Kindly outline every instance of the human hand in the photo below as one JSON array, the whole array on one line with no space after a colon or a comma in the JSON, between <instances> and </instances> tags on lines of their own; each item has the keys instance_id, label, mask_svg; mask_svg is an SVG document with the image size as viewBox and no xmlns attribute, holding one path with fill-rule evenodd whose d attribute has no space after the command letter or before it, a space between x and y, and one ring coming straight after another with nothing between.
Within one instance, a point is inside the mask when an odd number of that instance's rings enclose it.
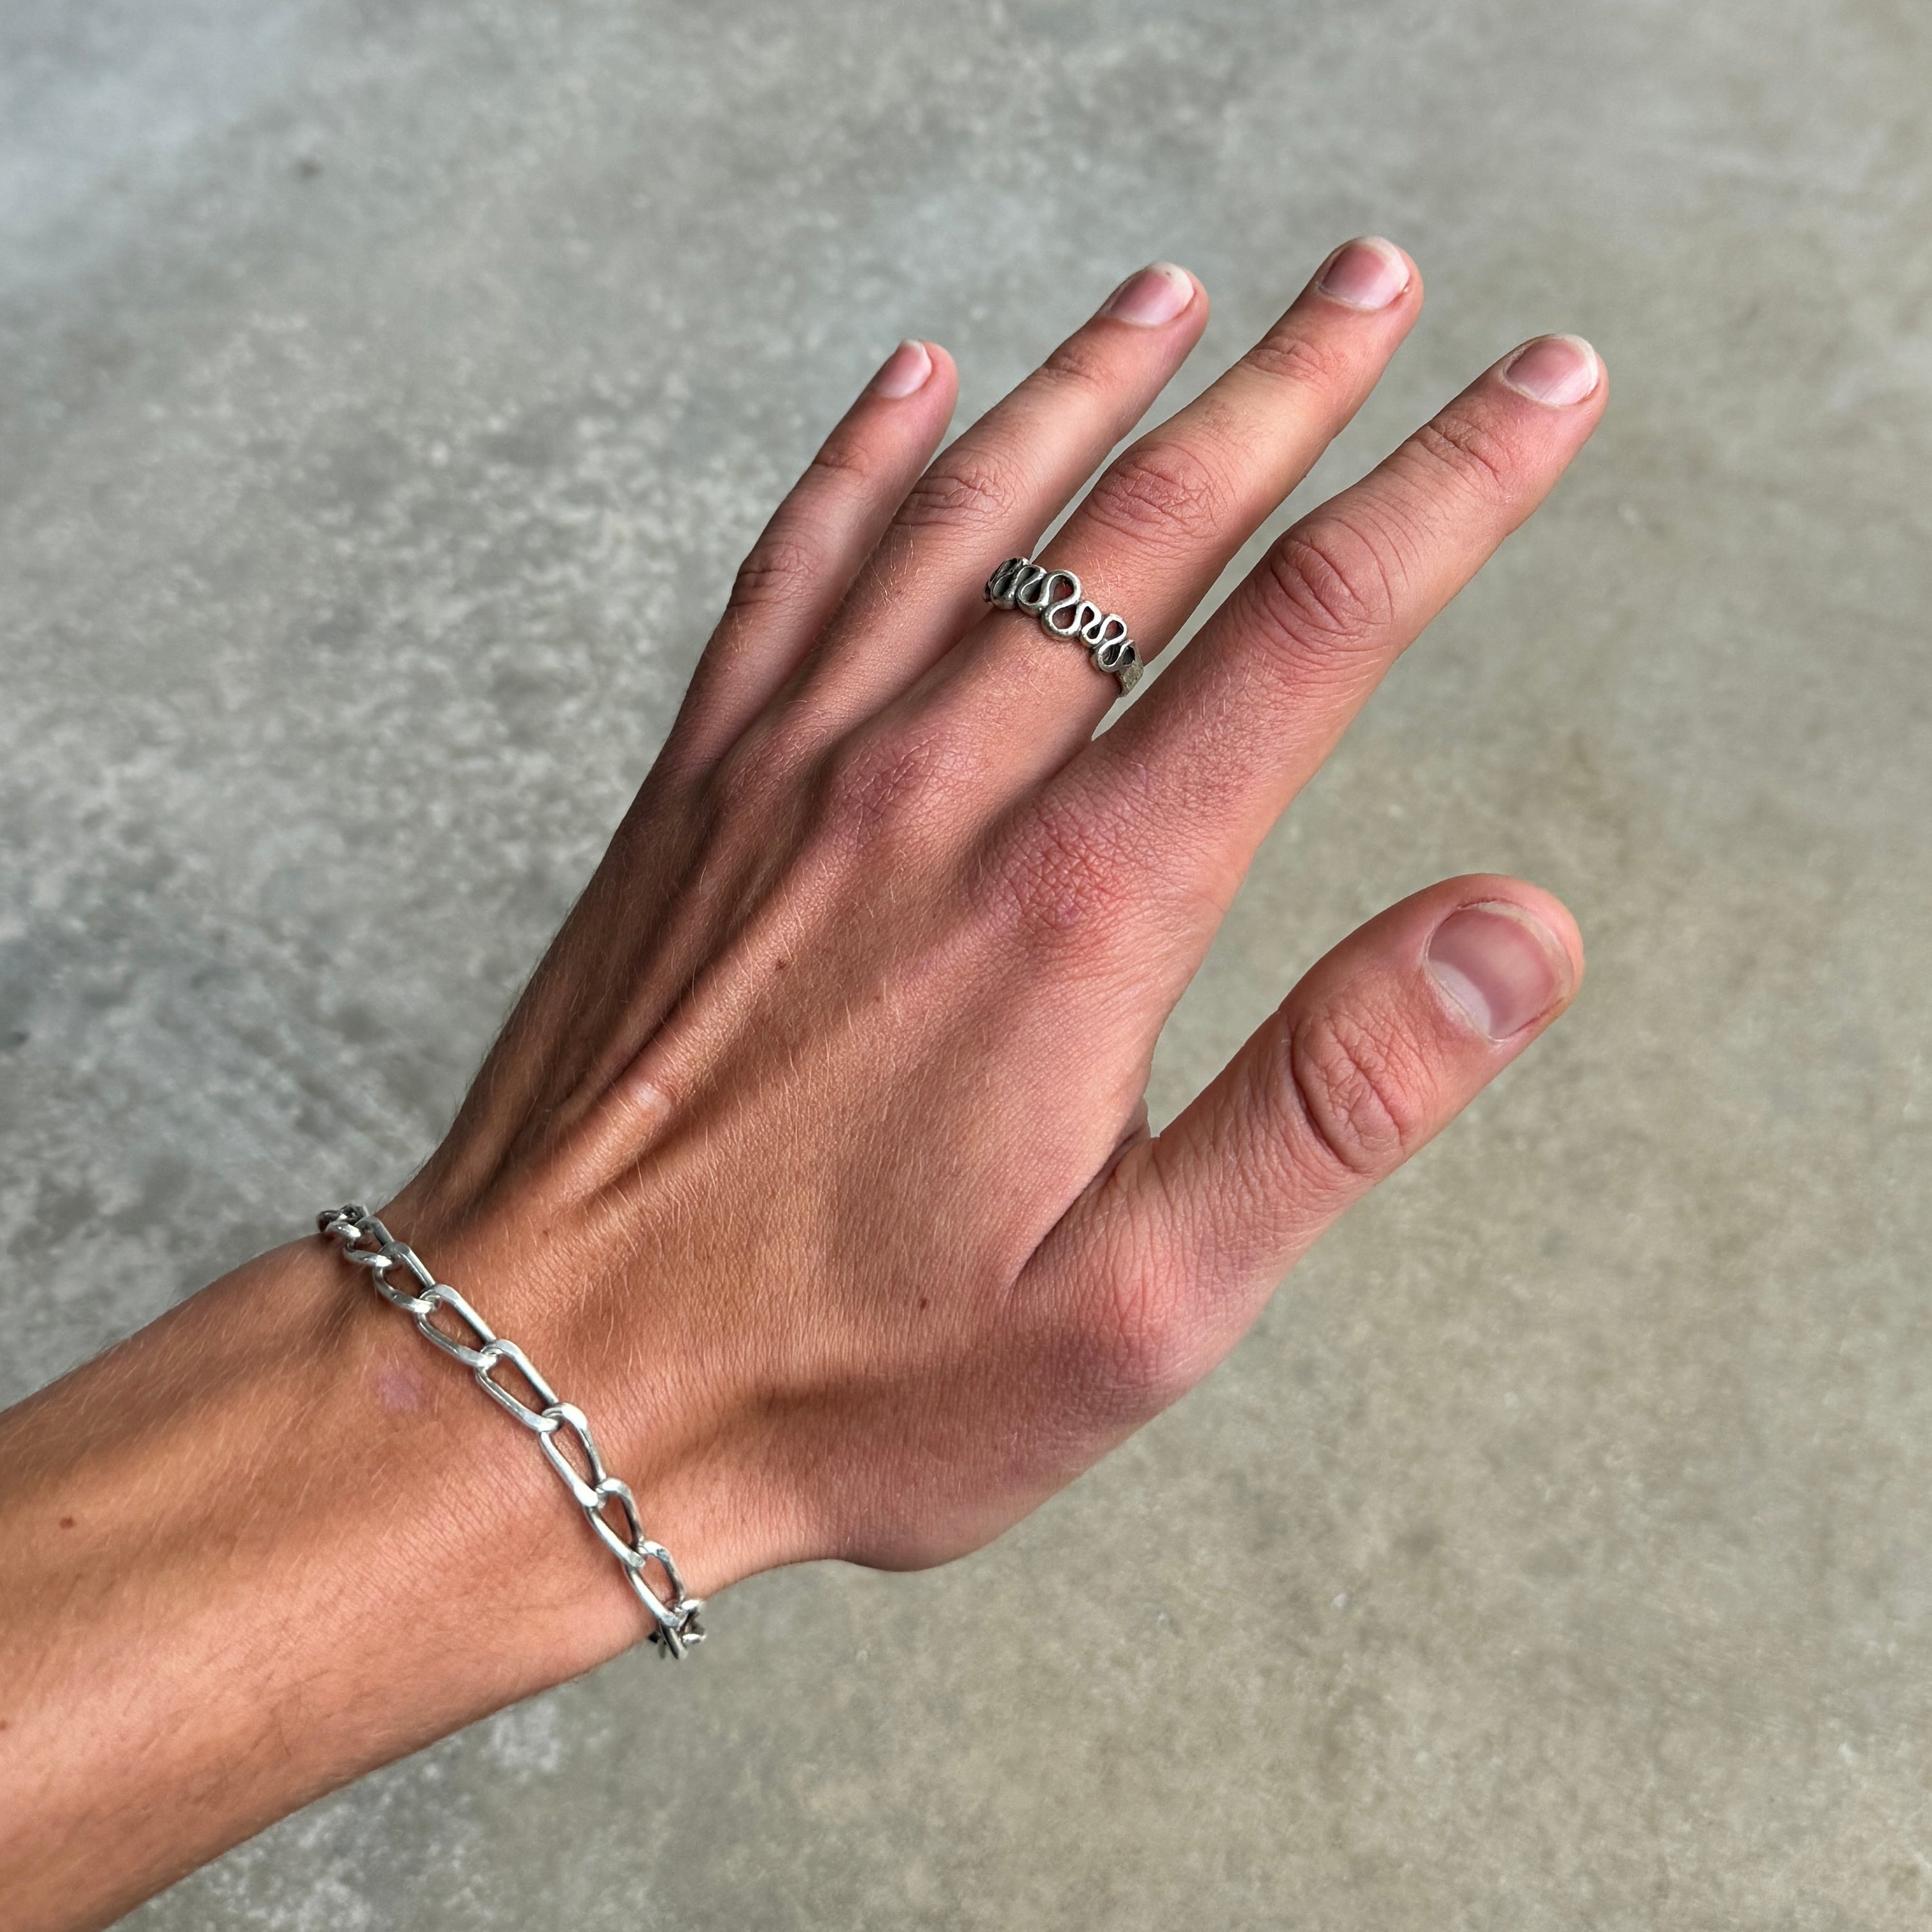
<instances>
[{"instance_id":1,"label":"human hand","mask_svg":"<svg viewBox=\"0 0 1932 1932\"><path fill-rule=\"evenodd\" d=\"M1154 1042L1267 832L1397 656L1544 496L1599 419L1606 388L1594 354L1570 338L1542 338L1488 372L1366 478L1295 524L1159 681L1097 740L1114 683L1023 614L986 610L980 588L1002 558L1027 552L1179 366L1206 322L1205 292L1178 269L1133 277L1024 385L930 464L957 392L943 350L903 346L838 428L750 555L659 760L433 1160L383 1216L590 1412L607 1455L700 1594L776 1564L827 1556L893 1568L941 1562L992 1538L1194 1384L1238 1340L1281 1276L1329 1222L1438 1130L1562 1010L1581 972L1580 942L1563 908L1528 885L1490 877L1447 880L1384 911L1318 963L1216 1081L1154 1138L1142 1102ZM1360 404L1420 310L1420 277L1388 244L1342 249L1267 337L1199 398L1118 458L1047 548L1155 655ZM600 1653L642 1634L634 1605L613 1584L597 1602Z\"/></svg>"},{"instance_id":2,"label":"human hand","mask_svg":"<svg viewBox=\"0 0 1932 1932\"><path fill-rule=\"evenodd\" d=\"M1316 965L1218 1079L1155 1138L1142 1102L1154 1042L1268 828L1402 649L1546 492L1601 413L1602 374L1586 347L1546 338L1488 373L1368 477L1298 522L1112 730L1092 739L1114 691L1081 650L980 600L988 572L1032 544L1173 374L1205 323L1205 294L1180 271L1144 272L928 469L956 396L945 352L911 344L890 359L754 548L660 758L436 1153L383 1217L590 1414L612 1469L700 1594L773 1564L819 1556L898 1567L942 1562L993 1537L1196 1381L1238 1340L1282 1273L1332 1219L1435 1132L1562 1009L1581 970L1574 927L1547 896L1506 878L1450 880L1384 912ZM0 1418L0 1538L13 1587L0 1604L0 1898L30 1932L96 1925L308 1798L632 1645L650 1626L548 1474L460 1376L313 1239L254 1260ZM1420 307L1413 265L1384 244L1341 250L1268 338L1202 396L1116 460L1048 548L1156 652L1364 399Z\"/></svg>"}]
</instances>

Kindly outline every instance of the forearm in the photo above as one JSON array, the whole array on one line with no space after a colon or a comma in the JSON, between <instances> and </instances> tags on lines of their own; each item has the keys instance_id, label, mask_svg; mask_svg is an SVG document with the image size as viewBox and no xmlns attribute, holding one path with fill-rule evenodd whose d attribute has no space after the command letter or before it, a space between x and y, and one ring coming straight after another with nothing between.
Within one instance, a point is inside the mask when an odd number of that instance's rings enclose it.
<instances>
[{"instance_id":1,"label":"forearm","mask_svg":"<svg viewBox=\"0 0 1932 1932\"><path fill-rule=\"evenodd\" d=\"M0 1620L0 1893L12 1928L97 1925L312 1797L625 1648L646 1628L620 1579L514 1428L317 1242L306 1241L256 1260L0 1418L0 1546L8 1552Z\"/></svg>"}]
</instances>

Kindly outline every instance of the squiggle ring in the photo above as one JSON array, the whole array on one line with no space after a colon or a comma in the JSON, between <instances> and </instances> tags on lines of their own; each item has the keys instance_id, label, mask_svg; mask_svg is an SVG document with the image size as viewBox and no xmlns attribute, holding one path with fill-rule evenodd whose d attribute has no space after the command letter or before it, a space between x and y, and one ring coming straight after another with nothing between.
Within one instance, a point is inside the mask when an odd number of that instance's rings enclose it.
<instances>
[{"instance_id":1,"label":"squiggle ring","mask_svg":"<svg viewBox=\"0 0 1932 1932\"><path fill-rule=\"evenodd\" d=\"M1130 638L1127 622L1118 614L1105 613L1084 595L1079 577L1066 569L1048 569L1025 557L1013 557L1002 563L985 586L985 600L1000 608L1019 610L1034 616L1053 636L1084 644L1096 670L1115 676L1123 694L1132 690L1142 674L1143 664Z\"/></svg>"}]
</instances>

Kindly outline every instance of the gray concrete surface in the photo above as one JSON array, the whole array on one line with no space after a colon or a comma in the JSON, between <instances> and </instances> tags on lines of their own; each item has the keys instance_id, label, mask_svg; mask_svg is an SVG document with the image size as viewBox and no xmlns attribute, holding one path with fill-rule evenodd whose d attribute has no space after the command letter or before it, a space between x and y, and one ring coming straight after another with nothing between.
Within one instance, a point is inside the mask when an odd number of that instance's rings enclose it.
<instances>
[{"instance_id":1,"label":"gray concrete surface","mask_svg":"<svg viewBox=\"0 0 1932 1932\"><path fill-rule=\"evenodd\" d=\"M719 1604L712 1649L680 1673L627 1658L294 1817L134 1916L139 1928L1838 1928L1923 1925L1932 1893L1932 1330L1924 1164L1932 1138L1932 693L1923 615L1932 596L1932 15L1913 0L1186 0L1078 4L563 0L12 0L0 13L0 1228L8 1256L0 1396L21 1395L348 1190L377 1192L419 1157L650 757L736 557L824 424L902 332L951 344L974 412L1140 260L1186 260L1220 304L1195 381L1258 330L1333 240L1372 227L1406 242L1431 278L1429 316L1324 478L1351 474L1504 346L1544 327L1591 334L1616 373L1610 421L1555 502L1409 657L1270 845L1162 1049L1155 1108L1172 1112L1319 951L1382 903L1453 870L1517 869L1568 897L1593 947L1588 987L1561 1031L1316 1253L1222 1372L1090 1478L969 1564L913 1580L821 1569L759 1580Z\"/></svg>"}]
</instances>

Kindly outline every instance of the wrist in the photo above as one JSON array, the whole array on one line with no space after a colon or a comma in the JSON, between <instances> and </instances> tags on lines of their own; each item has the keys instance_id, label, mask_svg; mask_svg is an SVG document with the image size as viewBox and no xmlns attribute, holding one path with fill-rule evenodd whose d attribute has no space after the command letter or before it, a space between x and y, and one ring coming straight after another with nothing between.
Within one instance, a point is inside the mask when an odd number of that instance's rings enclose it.
<instances>
[{"instance_id":1,"label":"wrist","mask_svg":"<svg viewBox=\"0 0 1932 1932\"><path fill-rule=\"evenodd\" d=\"M9 1601L0 1624L0 1677L14 1685L0 1772L0 1888L30 1925L110 1916L321 1792L622 1651L648 1628L643 1611L520 1432L317 1239L260 1257L0 1419L0 1536L8 1551ZM194 1792L192 1829L164 1823L145 1796L162 1786Z\"/></svg>"},{"instance_id":2,"label":"wrist","mask_svg":"<svg viewBox=\"0 0 1932 1932\"><path fill-rule=\"evenodd\" d=\"M477 1206L427 1211L413 1185L378 1214L391 1234L410 1245L436 1280L454 1287L501 1340L515 1342L562 1400L585 1414L608 1472L632 1489L645 1537L670 1550L690 1594L706 1598L760 1570L818 1552L764 1465L776 1433L773 1402L760 1402L742 1352L720 1328L715 1298L676 1294L668 1269L651 1271L628 1243L617 1249L602 1222L611 1205L592 1196L554 1199L527 1178ZM489 1447L541 1478L527 1502L586 1568L583 1624L605 1648L577 1667L585 1668L649 1632L648 1618L624 1584L619 1564L591 1532L528 1436L476 1389L471 1372L417 1336L408 1314L386 1305L349 1262L338 1262L364 1302L420 1354L419 1370L472 1402ZM452 1310L430 1318L452 1336L465 1327ZM498 1373L530 1397L512 1368Z\"/></svg>"},{"instance_id":3,"label":"wrist","mask_svg":"<svg viewBox=\"0 0 1932 1932\"><path fill-rule=\"evenodd\" d=\"M285 1251L310 1282L336 1380L328 1426L358 1444L344 1473L358 1498L324 1535L343 1574L353 1567L349 1546L379 1533L382 1558L366 1580L367 1615L374 1623L401 1613L424 1642L418 1662L453 1715L445 1729L596 1666L648 1636L652 1623L545 1460L536 1435L519 1426L479 1389L473 1374L419 1335L410 1317L376 1294L368 1275L319 1237ZM488 1270L480 1282L466 1278L479 1313L501 1338L524 1345L540 1372L558 1364L562 1329L535 1318L534 1303L514 1320L520 1297L499 1294ZM507 1364L497 1370L497 1385L528 1395ZM446 1334L460 1327L446 1310L436 1324ZM466 1660L445 1672L445 1658L458 1652Z\"/></svg>"}]
</instances>

